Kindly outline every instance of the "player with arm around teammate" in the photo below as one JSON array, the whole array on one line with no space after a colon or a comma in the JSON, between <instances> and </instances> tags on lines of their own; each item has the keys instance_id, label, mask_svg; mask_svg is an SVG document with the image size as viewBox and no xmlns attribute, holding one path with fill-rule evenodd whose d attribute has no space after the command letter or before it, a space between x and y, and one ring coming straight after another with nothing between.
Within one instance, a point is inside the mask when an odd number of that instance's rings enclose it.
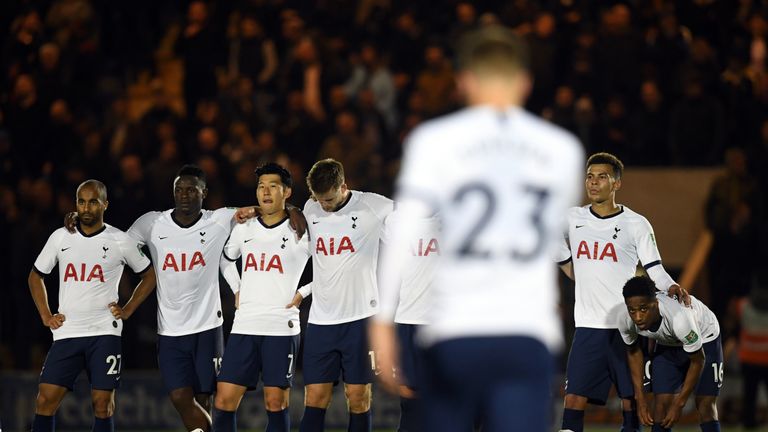
<instances>
[{"instance_id":1,"label":"player with arm around teammate","mask_svg":"<svg viewBox=\"0 0 768 432\"><path fill-rule=\"evenodd\" d=\"M310 291L313 298L304 340L303 370L305 386L305 409L300 428L302 432L324 431L325 413L330 404L334 385L343 378L349 413L349 431L370 431L372 426L371 407L371 384L377 368L374 353L370 348L366 331L369 318L379 311L379 299L376 276L379 246L385 218L393 211L393 201L378 194L351 190L346 186L343 165L332 158L315 162L306 179L313 198L305 203L304 214L309 222L310 248L312 253L313 277L310 287L304 287L296 293L293 304L297 306Z\"/></svg>"},{"instance_id":2,"label":"player with arm around teammate","mask_svg":"<svg viewBox=\"0 0 768 432\"><path fill-rule=\"evenodd\" d=\"M48 353L41 374L32 430L36 432L54 431L55 425L55 414L67 391L72 389L84 365L91 385L91 394L95 418L92 431L97 432L113 431L114 395L119 384L122 354L121 339L122 323L155 288L155 275L149 259L145 257L136 241L118 229L104 223L104 213L108 205L106 188L102 182L88 179L77 188L76 203L79 223L74 234L61 227L51 235L36 261L28 279L30 291L44 325L51 328L54 341ZM142 277L129 301L121 308L117 306L119 281L125 264ZM59 310L53 314L49 307L44 279L58 263L59 270Z\"/></svg>"},{"instance_id":3,"label":"player with arm around teammate","mask_svg":"<svg viewBox=\"0 0 768 432\"><path fill-rule=\"evenodd\" d=\"M274 163L268 163L255 170L258 178L257 197L262 216L235 226L224 248L224 257L232 268L237 258L242 258L242 277L226 269L225 275L232 274L227 280L238 295L238 306L219 375L215 400L214 427L215 432L234 432L236 428L235 413L243 396L247 390L256 388L260 377L264 384L264 399L268 418L267 431L286 432L290 430L289 394L298 353L300 325L298 307L285 307L295 295L297 285L310 255L308 236L299 239L289 225L285 201L291 196L292 178L286 169Z\"/></svg>"},{"instance_id":4,"label":"player with arm around teammate","mask_svg":"<svg viewBox=\"0 0 768 432\"><path fill-rule=\"evenodd\" d=\"M623 313L624 304L619 287L635 274L638 261L658 286L671 295L681 294L681 301L687 301L688 296L664 270L651 225L643 216L616 202L616 192L621 188L624 165L617 157L608 153L595 153L587 159L585 187L590 204L572 208L567 211L567 233L558 253L558 261L564 272L575 280L575 299L574 316L576 328L567 364L565 398L562 425L564 431L583 432L585 406L589 403L605 405L611 385L615 385L618 395L622 400L624 432L636 431L639 427L631 380L623 347L617 329L618 316Z\"/></svg>"},{"instance_id":5,"label":"player with arm around teammate","mask_svg":"<svg viewBox=\"0 0 768 432\"><path fill-rule=\"evenodd\" d=\"M695 297L690 296L690 307L682 305L662 292L658 292L653 281L645 276L638 276L628 280L622 289L627 311L619 319L619 330L626 345L627 356L631 370L640 419L644 425L653 425L653 432L670 430L680 418L682 410L691 393L695 393L695 402L702 432L720 432L716 402L722 383L723 359L719 324L713 312ZM655 404L652 416L642 395L643 357L637 341L639 335L656 340L651 373Z\"/></svg>"},{"instance_id":6,"label":"player with arm around teammate","mask_svg":"<svg viewBox=\"0 0 768 432\"><path fill-rule=\"evenodd\" d=\"M526 46L512 32L501 27L488 27L471 33L461 42L459 62L461 69L458 81L467 101L467 109L421 124L408 139L396 197L398 208L410 220L441 214L440 258L430 296L429 323L420 333L417 341L425 351L425 371L423 396L425 430L438 432L467 431L476 417L482 417L485 430L545 431L551 429L551 382L554 366L552 354L562 344L557 307L556 269L551 265L551 254L562 231L562 214L579 199L578 180L584 158L582 147L572 135L526 112L522 107L530 89ZM380 351L380 366L384 369L395 361L394 309L389 309L376 316L371 329L372 344ZM405 222L395 233L394 244L406 244L413 235L413 224ZM398 274L407 262L385 259L392 267L380 270L382 274ZM397 284L382 283L382 301L399 292Z\"/></svg>"}]
</instances>

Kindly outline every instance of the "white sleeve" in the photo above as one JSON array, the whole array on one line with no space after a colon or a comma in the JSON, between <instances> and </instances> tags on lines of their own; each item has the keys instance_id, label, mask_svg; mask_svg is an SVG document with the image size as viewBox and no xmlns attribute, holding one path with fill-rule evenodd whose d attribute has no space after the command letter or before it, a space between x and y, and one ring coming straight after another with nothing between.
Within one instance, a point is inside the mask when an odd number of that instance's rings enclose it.
<instances>
[{"instance_id":1,"label":"white sleeve","mask_svg":"<svg viewBox=\"0 0 768 432\"><path fill-rule=\"evenodd\" d=\"M697 351L702 348L702 336L695 322L694 314L693 310L689 308L685 308L681 306L672 318L673 320L673 329L675 336L683 345L684 352L692 353Z\"/></svg>"},{"instance_id":2,"label":"white sleeve","mask_svg":"<svg viewBox=\"0 0 768 432\"><path fill-rule=\"evenodd\" d=\"M235 261L241 257L241 230L236 226L232 231L224 246L223 253L224 258L230 261Z\"/></svg>"},{"instance_id":3,"label":"white sleeve","mask_svg":"<svg viewBox=\"0 0 768 432\"><path fill-rule=\"evenodd\" d=\"M58 250L57 252L62 235L61 229L60 229L53 232L49 237L46 243L37 258L34 264L34 268L36 272L42 275L49 275L56 265L58 261Z\"/></svg>"},{"instance_id":4,"label":"white sleeve","mask_svg":"<svg viewBox=\"0 0 768 432\"><path fill-rule=\"evenodd\" d=\"M213 216L217 223L224 227L226 227L230 230L238 224L234 218L235 213L237 212L237 208L233 207L225 207L213 211Z\"/></svg>"},{"instance_id":5,"label":"white sleeve","mask_svg":"<svg viewBox=\"0 0 768 432\"><path fill-rule=\"evenodd\" d=\"M397 246L392 242L396 241L396 230L398 226L398 221L401 211L397 210L389 215L385 220L381 239L380 260L377 271L378 283L380 294L380 307L379 314L383 317L394 319L399 301L400 289L402 283L401 272L394 273L390 269L398 262L392 262L393 259L398 260L400 255L395 252L390 250Z\"/></svg>"},{"instance_id":6,"label":"white sleeve","mask_svg":"<svg viewBox=\"0 0 768 432\"><path fill-rule=\"evenodd\" d=\"M223 253L220 259L220 271L230 288L235 294L240 291L241 279L237 269L236 262L229 260Z\"/></svg>"},{"instance_id":7,"label":"white sleeve","mask_svg":"<svg viewBox=\"0 0 768 432\"><path fill-rule=\"evenodd\" d=\"M569 242L568 236L568 232L565 232L561 241L558 242L558 247L556 251L556 256L555 258L558 265L564 265L572 260L572 255Z\"/></svg>"},{"instance_id":8,"label":"white sleeve","mask_svg":"<svg viewBox=\"0 0 768 432\"><path fill-rule=\"evenodd\" d=\"M137 241L128 235L123 233L118 243L122 254L126 262L135 274L143 274L149 269L152 264L150 260L145 255L142 250L142 245Z\"/></svg>"},{"instance_id":9,"label":"white sleeve","mask_svg":"<svg viewBox=\"0 0 768 432\"><path fill-rule=\"evenodd\" d=\"M633 345L636 341L638 335L634 323L630 323L629 316L621 315L619 322L618 329L625 344L628 345Z\"/></svg>"},{"instance_id":10,"label":"white sleeve","mask_svg":"<svg viewBox=\"0 0 768 432\"><path fill-rule=\"evenodd\" d=\"M661 264L661 257L657 247L654 233L651 225L645 218L641 218L638 222L634 224L634 235L635 245L640 262L646 271L653 267Z\"/></svg>"},{"instance_id":11,"label":"white sleeve","mask_svg":"<svg viewBox=\"0 0 768 432\"><path fill-rule=\"evenodd\" d=\"M151 233L151 229L156 220L163 213L155 211L152 211L140 216L126 232L131 237L139 242L142 246L149 243Z\"/></svg>"},{"instance_id":12,"label":"white sleeve","mask_svg":"<svg viewBox=\"0 0 768 432\"><path fill-rule=\"evenodd\" d=\"M307 296L311 295L312 291L312 282L310 282L305 285L304 285L297 290L302 296L302 298L306 298Z\"/></svg>"}]
</instances>

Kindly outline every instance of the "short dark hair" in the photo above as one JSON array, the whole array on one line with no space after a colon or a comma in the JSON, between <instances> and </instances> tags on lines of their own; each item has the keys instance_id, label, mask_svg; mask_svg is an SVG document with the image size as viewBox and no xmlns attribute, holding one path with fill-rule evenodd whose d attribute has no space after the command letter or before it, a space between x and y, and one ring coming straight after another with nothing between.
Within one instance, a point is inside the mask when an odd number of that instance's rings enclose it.
<instances>
[{"instance_id":1,"label":"short dark hair","mask_svg":"<svg viewBox=\"0 0 768 432\"><path fill-rule=\"evenodd\" d=\"M206 177L205 173L201 168L196 165L191 164L187 164L182 166L177 173L176 177L186 176L190 176L198 178L198 180L204 184L206 184Z\"/></svg>"},{"instance_id":2,"label":"short dark hair","mask_svg":"<svg viewBox=\"0 0 768 432\"><path fill-rule=\"evenodd\" d=\"M507 28L499 25L493 25L470 32L461 38L458 47L458 56L457 60L459 69L472 71L476 73L513 73L530 68L529 52L526 42Z\"/></svg>"},{"instance_id":3,"label":"short dark hair","mask_svg":"<svg viewBox=\"0 0 768 432\"><path fill-rule=\"evenodd\" d=\"M306 181L309 188L312 193L324 193L341 186L345 181L344 169L342 164L334 159L330 158L318 161L314 164L308 173Z\"/></svg>"},{"instance_id":4,"label":"short dark hair","mask_svg":"<svg viewBox=\"0 0 768 432\"><path fill-rule=\"evenodd\" d=\"M289 188L292 188L292 178L290 172L282 166L278 164L273 162L269 162L262 165L255 169L255 173L258 180L262 175L271 174L275 174L279 176L281 181L283 185Z\"/></svg>"},{"instance_id":5,"label":"short dark hair","mask_svg":"<svg viewBox=\"0 0 768 432\"><path fill-rule=\"evenodd\" d=\"M635 276L626 282L623 288L623 296L626 300L631 297L642 297L655 298L657 290L655 283L648 276Z\"/></svg>"},{"instance_id":6,"label":"short dark hair","mask_svg":"<svg viewBox=\"0 0 768 432\"><path fill-rule=\"evenodd\" d=\"M604 152L600 152L594 154L589 157L586 164L587 168L592 165L599 164L606 164L611 166L613 170L615 178L619 179L623 176L624 164L616 156L610 153Z\"/></svg>"},{"instance_id":7,"label":"short dark hair","mask_svg":"<svg viewBox=\"0 0 768 432\"><path fill-rule=\"evenodd\" d=\"M102 201L107 201L107 189L104 183L98 180L93 179L89 179L81 183L76 190L76 195L84 187L91 187L95 188L99 196Z\"/></svg>"}]
</instances>

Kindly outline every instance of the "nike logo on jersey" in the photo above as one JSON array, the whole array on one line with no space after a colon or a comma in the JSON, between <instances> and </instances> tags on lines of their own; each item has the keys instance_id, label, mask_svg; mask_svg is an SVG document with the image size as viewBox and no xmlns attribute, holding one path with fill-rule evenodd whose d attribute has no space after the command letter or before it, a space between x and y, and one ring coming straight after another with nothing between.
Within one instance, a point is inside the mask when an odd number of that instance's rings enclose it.
<instances>
[{"instance_id":1,"label":"nike logo on jersey","mask_svg":"<svg viewBox=\"0 0 768 432\"><path fill-rule=\"evenodd\" d=\"M286 379L291 379L293 376L293 374L291 373L287 374L286 375Z\"/></svg>"},{"instance_id":2,"label":"nike logo on jersey","mask_svg":"<svg viewBox=\"0 0 768 432\"><path fill-rule=\"evenodd\" d=\"M65 248L61 248L62 253L63 252L71 248L72 247L69 247Z\"/></svg>"},{"instance_id":3,"label":"nike logo on jersey","mask_svg":"<svg viewBox=\"0 0 768 432\"><path fill-rule=\"evenodd\" d=\"M650 382L644 382L643 385L644 386L650 385L652 383Z\"/></svg>"},{"instance_id":4,"label":"nike logo on jersey","mask_svg":"<svg viewBox=\"0 0 768 432\"><path fill-rule=\"evenodd\" d=\"M254 239L252 238L248 239L247 239L242 242L247 243L250 241Z\"/></svg>"},{"instance_id":5,"label":"nike logo on jersey","mask_svg":"<svg viewBox=\"0 0 768 432\"><path fill-rule=\"evenodd\" d=\"M318 221L312 221L312 223L313 225L319 223Z\"/></svg>"},{"instance_id":6,"label":"nike logo on jersey","mask_svg":"<svg viewBox=\"0 0 768 432\"><path fill-rule=\"evenodd\" d=\"M575 228L578 229L584 226L585 225L576 225Z\"/></svg>"},{"instance_id":7,"label":"nike logo on jersey","mask_svg":"<svg viewBox=\"0 0 768 432\"><path fill-rule=\"evenodd\" d=\"M159 239L162 240L168 238L168 236L159 236Z\"/></svg>"}]
</instances>

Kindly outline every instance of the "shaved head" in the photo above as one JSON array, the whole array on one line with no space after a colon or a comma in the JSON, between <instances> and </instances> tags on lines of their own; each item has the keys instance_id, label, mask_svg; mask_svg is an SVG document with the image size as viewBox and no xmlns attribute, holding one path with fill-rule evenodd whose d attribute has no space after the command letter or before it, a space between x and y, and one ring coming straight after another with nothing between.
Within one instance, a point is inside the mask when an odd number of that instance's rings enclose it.
<instances>
[{"instance_id":1,"label":"shaved head","mask_svg":"<svg viewBox=\"0 0 768 432\"><path fill-rule=\"evenodd\" d=\"M93 188L97 192L99 199L106 202L107 200L107 189L105 185L100 181L93 179L89 179L80 184L77 189L78 196L82 188Z\"/></svg>"}]
</instances>

